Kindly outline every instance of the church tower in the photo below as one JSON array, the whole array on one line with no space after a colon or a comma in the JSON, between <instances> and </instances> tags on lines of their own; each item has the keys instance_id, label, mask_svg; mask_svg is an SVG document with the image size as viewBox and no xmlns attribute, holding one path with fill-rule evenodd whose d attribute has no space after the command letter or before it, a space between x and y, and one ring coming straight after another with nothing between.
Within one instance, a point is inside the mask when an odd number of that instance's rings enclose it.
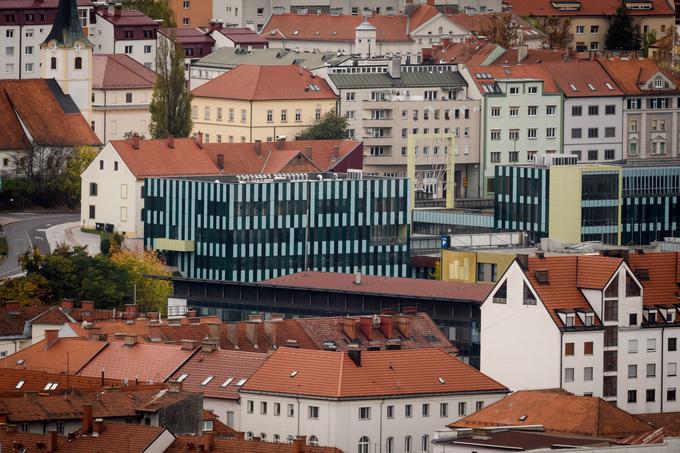
<instances>
[{"instance_id":1,"label":"church tower","mask_svg":"<svg viewBox=\"0 0 680 453\"><path fill-rule=\"evenodd\" d=\"M41 59L42 77L47 79L54 78L59 84L64 93L70 95L87 121L91 119L91 109L93 46L84 34L77 8L77 0L59 0L58 9L52 29L46 39L41 45Z\"/></svg>"}]
</instances>

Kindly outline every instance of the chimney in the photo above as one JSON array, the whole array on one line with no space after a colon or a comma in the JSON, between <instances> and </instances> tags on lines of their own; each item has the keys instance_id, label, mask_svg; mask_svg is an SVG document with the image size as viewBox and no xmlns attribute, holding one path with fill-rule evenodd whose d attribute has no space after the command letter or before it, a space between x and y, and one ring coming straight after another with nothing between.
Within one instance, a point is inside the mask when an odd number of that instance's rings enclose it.
<instances>
[{"instance_id":1,"label":"chimney","mask_svg":"<svg viewBox=\"0 0 680 453\"><path fill-rule=\"evenodd\" d=\"M211 32L215 30L222 30L223 28L223 21L218 19L211 19L209 23L209 32Z\"/></svg>"},{"instance_id":2,"label":"chimney","mask_svg":"<svg viewBox=\"0 0 680 453\"><path fill-rule=\"evenodd\" d=\"M313 154L312 147L310 146L305 146L304 149L304 154L309 160L313 160Z\"/></svg>"},{"instance_id":3,"label":"chimney","mask_svg":"<svg viewBox=\"0 0 680 453\"><path fill-rule=\"evenodd\" d=\"M138 135L133 135L131 141L132 139L132 143L133 149L138 150L140 149L140 136Z\"/></svg>"},{"instance_id":4,"label":"chimney","mask_svg":"<svg viewBox=\"0 0 680 453\"><path fill-rule=\"evenodd\" d=\"M150 340L161 340L161 325L149 325L148 328L148 336Z\"/></svg>"},{"instance_id":5,"label":"chimney","mask_svg":"<svg viewBox=\"0 0 680 453\"><path fill-rule=\"evenodd\" d=\"M172 381L168 381L168 388L169 392L176 393L180 393L183 389L183 384L182 382L178 382L175 380L170 380Z\"/></svg>"},{"instance_id":6,"label":"chimney","mask_svg":"<svg viewBox=\"0 0 680 453\"><path fill-rule=\"evenodd\" d=\"M196 341L192 340L183 339L180 341L181 345L181 350L188 351L193 351L196 347Z\"/></svg>"},{"instance_id":7,"label":"chimney","mask_svg":"<svg viewBox=\"0 0 680 453\"><path fill-rule=\"evenodd\" d=\"M409 321L408 317L404 316L400 316L396 319L397 325L397 327L402 336L406 338L409 338Z\"/></svg>"},{"instance_id":8,"label":"chimney","mask_svg":"<svg viewBox=\"0 0 680 453\"><path fill-rule=\"evenodd\" d=\"M261 140L255 140L254 145L255 152L257 156L261 156L262 150L262 144ZM277 147L278 149L278 145L277 143Z\"/></svg>"},{"instance_id":9,"label":"chimney","mask_svg":"<svg viewBox=\"0 0 680 453\"><path fill-rule=\"evenodd\" d=\"M54 430L50 430L49 432L48 430L47 449L47 453L53 453L57 451L57 432Z\"/></svg>"},{"instance_id":10,"label":"chimney","mask_svg":"<svg viewBox=\"0 0 680 453\"><path fill-rule=\"evenodd\" d=\"M62 299L60 303L60 307L64 310L70 310L74 308L74 301L71 299Z\"/></svg>"},{"instance_id":11,"label":"chimney","mask_svg":"<svg viewBox=\"0 0 680 453\"><path fill-rule=\"evenodd\" d=\"M201 345L201 351L205 353L210 353L218 349L218 341L219 340L215 339L205 338L207 339L204 339Z\"/></svg>"},{"instance_id":12,"label":"chimney","mask_svg":"<svg viewBox=\"0 0 680 453\"><path fill-rule=\"evenodd\" d=\"M359 346L354 344L352 344L348 346L348 355L349 357L354 363L357 367L361 367L361 351Z\"/></svg>"},{"instance_id":13,"label":"chimney","mask_svg":"<svg viewBox=\"0 0 680 453\"><path fill-rule=\"evenodd\" d=\"M81 304L81 310L85 312L90 312L90 314L93 314L95 307L95 303L92 301L82 301Z\"/></svg>"},{"instance_id":14,"label":"chimney","mask_svg":"<svg viewBox=\"0 0 680 453\"><path fill-rule=\"evenodd\" d=\"M245 331L247 340L256 348L258 348L257 339L257 326L260 322L250 320L245 323Z\"/></svg>"},{"instance_id":15,"label":"chimney","mask_svg":"<svg viewBox=\"0 0 680 453\"><path fill-rule=\"evenodd\" d=\"M155 322L160 323L161 319L160 314L160 312L147 312L147 315L149 322Z\"/></svg>"},{"instance_id":16,"label":"chimney","mask_svg":"<svg viewBox=\"0 0 680 453\"><path fill-rule=\"evenodd\" d=\"M393 321L392 317L387 315L380 315L380 329L385 337L389 340L393 338L394 331Z\"/></svg>"},{"instance_id":17,"label":"chimney","mask_svg":"<svg viewBox=\"0 0 680 453\"><path fill-rule=\"evenodd\" d=\"M173 135L169 135L167 139L167 143L169 148L175 148L175 142L174 137Z\"/></svg>"},{"instance_id":18,"label":"chimney","mask_svg":"<svg viewBox=\"0 0 680 453\"><path fill-rule=\"evenodd\" d=\"M285 136L277 136L276 139L276 148L280 150L284 148L285 146L286 139Z\"/></svg>"},{"instance_id":19,"label":"chimney","mask_svg":"<svg viewBox=\"0 0 680 453\"><path fill-rule=\"evenodd\" d=\"M116 3L114 9L114 16L120 16L121 14L122 8L122 4L120 3Z\"/></svg>"},{"instance_id":20,"label":"chimney","mask_svg":"<svg viewBox=\"0 0 680 453\"><path fill-rule=\"evenodd\" d=\"M226 326L227 336L228 340L232 343L235 349L239 349L238 340L238 330L239 324L237 323L227 323Z\"/></svg>"},{"instance_id":21,"label":"chimney","mask_svg":"<svg viewBox=\"0 0 680 453\"><path fill-rule=\"evenodd\" d=\"M224 169L224 154L217 154L216 163L217 166L220 171L223 171Z\"/></svg>"},{"instance_id":22,"label":"chimney","mask_svg":"<svg viewBox=\"0 0 680 453\"><path fill-rule=\"evenodd\" d=\"M352 342L357 338L356 324L356 319L352 318L343 318L343 331Z\"/></svg>"},{"instance_id":23,"label":"chimney","mask_svg":"<svg viewBox=\"0 0 680 453\"><path fill-rule=\"evenodd\" d=\"M388 72L389 76L393 79L401 79L401 59L398 55L390 59L388 66Z\"/></svg>"},{"instance_id":24,"label":"chimney","mask_svg":"<svg viewBox=\"0 0 680 453\"><path fill-rule=\"evenodd\" d=\"M258 314L249 314L248 317L248 321L262 322L262 315Z\"/></svg>"},{"instance_id":25,"label":"chimney","mask_svg":"<svg viewBox=\"0 0 680 453\"><path fill-rule=\"evenodd\" d=\"M332 155L332 159L336 159L339 158L340 146L338 145L334 145L333 148Z\"/></svg>"},{"instance_id":26,"label":"chimney","mask_svg":"<svg viewBox=\"0 0 680 453\"><path fill-rule=\"evenodd\" d=\"M520 63L527 58L528 54L528 45L522 45L517 48L517 61L518 65Z\"/></svg>"},{"instance_id":27,"label":"chimney","mask_svg":"<svg viewBox=\"0 0 680 453\"><path fill-rule=\"evenodd\" d=\"M12 312L16 312L20 310L20 303L17 301L7 301L5 305L7 310Z\"/></svg>"},{"instance_id":28,"label":"chimney","mask_svg":"<svg viewBox=\"0 0 680 453\"><path fill-rule=\"evenodd\" d=\"M136 304L126 304L125 307L125 311L126 319L133 319L137 316L138 308Z\"/></svg>"},{"instance_id":29,"label":"chimney","mask_svg":"<svg viewBox=\"0 0 680 453\"><path fill-rule=\"evenodd\" d=\"M298 436L293 440L292 445L292 453L304 453L304 448L306 445L307 441L307 437L305 436Z\"/></svg>"},{"instance_id":30,"label":"chimney","mask_svg":"<svg viewBox=\"0 0 680 453\"><path fill-rule=\"evenodd\" d=\"M93 408L92 404L84 404L82 410L82 431L84 434L88 434L92 432L93 426Z\"/></svg>"},{"instance_id":31,"label":"chimney","mask_svg":"<svg viewBox=\"0 0 680 453\"><path fill-rule=\"evenodd\" d=\"M49 349L58 339L59 331L58 329L49 329L44 331L46 342L46 348L44 349Z\"/></svg>"},{"instance_id":32,"label":"chimney","mask_svg":"<svg viewBox=\"0 0 680 453\"><path fill-rule=\"evenodd\" d=\"M196 133L195 137L196 143L198 146L198 147L202 149L203 147L203 133L199 131L199 132Z\"/></svg>"},{"instance_id":33,"label":"chimney","mask_svg":"<svg viewBox=\"0 0 680 453\"><path fill-rule=\"evenodd\" d=\"M401 340L399 339L389 339L385 347L386 350L400 350L402 347Z\"/></svg>"},{"instance_id":34,"label":"chimney","mask_svg":"<svg viewBox=\"0 0 680 453\"><path fill-rule=\"evenodd\" d=\"M113 4L109 4L105 15L112 16L115 14L115 7Z\"/></svg>"},{"instance_id":35,"label":"chimney","mask_svg":"<svg viewBox=\"0 0 680 453\"><path fill-rule=\"evenodd\" d=\"M373 317L361 317L359 326L361 331L368 340L371 341L373 340Z\"/></svg>"},{"instance_id":36,"label":"chimney","mask_svg":"<svg viewBox=\"0 0 680 453\"><path fill-rule=\"evenodd\" d=\"M94 420L92 431L93 431L93 435L95 433L99 434L103 433L104 429L104 422L102 418L98 418Z\"/></svg>"},{"instance_id":37,"label":"chimney","mask_svg":"<svg viewBox=\"0 0 680 453\"><path fill-rule=\"evenodd\" d=\"M215 446L215 436L214 432L206 432L203 436L203 451L206 452L210 452L214 450Z\"/></svg>"},{"instance_id":38,"label":"chimney","mask_svg":"<svg viewBox=\"0 0 680 453\"><path fill-rule=\"evenodd\" d=\"M131 347L135 346L137 342L137 336L135 335L125 335L124 344L124 346Z\"/></svg>"},{"instance_id":39,"label":"chimney","mask_svg":"<svg viewBox=\"0 0 680 453\"><path fill-rule=\"evenodd\" d=\"M219 339L220 337L220 324L218 323L212 323L207 325L208 332L207 336L211 339Z\"/></svg>"},{"instance_id":40,"label":"chimney","mask_svg":"<svg viewBox=\"0 0 680 453\"><path fill-rule=\"evenodd\" d=\"M281 321L277 320L268 320L264 322L264 332L266 336L274 348L277 346L277 324Z\"/></svg>"},{"instance_id":41,"label":"chimney","mask_svg":"<svg viewBox=\"0 0 680 453\"><path fill-rule=\"evenodd\" d=\"M362 275L361 271L357 271L356 273L355 271L355 277L354 284L356 285L360 285L362 282Z\"/></svg>"}]
</instances>

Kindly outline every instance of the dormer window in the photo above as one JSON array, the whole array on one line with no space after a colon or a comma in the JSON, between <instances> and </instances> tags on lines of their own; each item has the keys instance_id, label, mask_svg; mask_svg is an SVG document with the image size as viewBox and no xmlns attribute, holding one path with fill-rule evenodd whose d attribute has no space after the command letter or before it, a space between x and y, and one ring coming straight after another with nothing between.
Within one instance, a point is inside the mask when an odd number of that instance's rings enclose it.
<instances>
[{"instance_id":1,"label":"dormer window","mask_svg":"<svg viewBox=\"0 0 680 453\"><path fill-rule=\"evenodd\" d=\"M593 313L586 313L585 316L585 323L584 321L585 326L592 326L594 322L594 317Z\"/></svg>"},{"instance_id":2,"label":"dormer window","mask_svg":"<svg viewBox=\"0 0 680 453\"><path fill-rule=\"evenodd\" d=\"M664 81L661 79L655 79L654 82L654 88L656 89L660 89L664 88Z\"/></svg>"},{"instance_id":3,"label":"dormer window","mask_svg":"<svg viewBox=\"0 0 680 453\"><path fill-rule=\"evenodd\" d=\"M575 324L575 315L572 313L568 313L570 314L566 314L565 325L567 327L573 327Z\"/></svg>"}]
</instances>

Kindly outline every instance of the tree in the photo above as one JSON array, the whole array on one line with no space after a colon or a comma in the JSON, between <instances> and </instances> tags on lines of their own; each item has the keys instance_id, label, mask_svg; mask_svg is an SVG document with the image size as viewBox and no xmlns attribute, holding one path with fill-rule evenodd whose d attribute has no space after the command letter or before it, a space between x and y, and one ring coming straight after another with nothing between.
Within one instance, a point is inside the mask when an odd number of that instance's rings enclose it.
<instances>
[{"instance_id":1,"label":"tree","mask_svg":"<svg viewBox=\"0 0 680 453\"><path fill-rule=\"evenodd\" d=\"M431 279L438 280L442 280L441 267L441 261L437 260L435 264L435 266L432 272L430 272L429 276Z\"/></svg>"},{"instance_id":2,"label":"tree","mask_svg":"<svg viewBox=\"0 0 680 453\"><path fill-rule=\"evenodd\" d=\"M132 9L140 11L152 19L157 20L162 20L164 28L172 28L176 27L174 12L171 7L168 0L123 0L123 6L127 9Z\"/></svg>"},{"instance_id":3,"label":"tree","mask_svg":"<svg viewBox=\"0 0 680 453\"><path fill-rule=\"evenodd\" d=\"M656 32L655 30L651 30L651 31L644 33L642 37L642 46L643 54L648 57L648 50L650 46L657 42L657 37Z\"/></svg>"},{"instance_id":4,"label":"tree","mask_svg":"<svg viewBox=\"0 0 680 453\"><path fill-rule=\"evenodd\" d=\"M571 19L560 20L560 18L556 16L547 18L544 30L546 37L545 44L551 49L566 49L573 39L573 34L571 31Z\"/></svg>"},{"instance_id":5,"label":"tree","mask_svg":"<svg viewBox=\"0 0 680 453\"><path fill-rule=\"evenodd\" d=\"M320 140L343 139L347 138L347 119L336 114L335 111L331 110L325 114L313 125L300 133L297 137L298 140Z\"/></svg>"},{"instance_id":6,"label":"tree","mask_svg":"<svg viewBox=\"0 0 680 453\"><path fill-rule=\"evenodd\" d=\"M147 277L149 275L153 275L168 276L170 273L165 266L165 264L154 252L148 251L138 252L120 249L112 252L111 261L126 271L130 277L131 281L136 288L136 302L147 311L155 311L164 312L167 304L167 298L172 294L172 287L170 282L165 280L160 280Z\"/></svg>"},{"instance_id":7,"label":"tree","mask_svg":"<svg viewBox=\"0 0 680 453\"><path fill-rule=\"evenodd\" d=\"M518 41L520 35L519 32L519 25L513 18L512 13L500 13L496 14L490 14L482 27L480 34L484 36L492 42L504 48L509 48Z\"/></svg>"},{"instance_id":8,"label":"tree","mask_svg":"<svg viewBox=\"0 0 680 453\"><path fill-rule=\"evenodd\" d=\"M0 301L18 301L25 305L39 304L50 297L50 291L49 282L42 276L34 274L6 279L0 283Z\"/></svg>"},{"instance_id":9,"label":"tree","mask_svg":"<svg viewBox=\"0 0 680 453\"><path fill-rule=\"evenodd\" d=\"M181 46L173 41L161 39L158 46L156 62L157 68L157 75L150 107L151 116L150 133L153 138L165 138L169 136L180 137L187 137L190 133L192 128L191 111L191 96L185 80L184 61L184 52Z\"/></svg>"},{"instance_id":10,"label":"tree","mask_svg":"<svg viewBox=\"0 0 680 453\"><path fill-rule=\"evenodd\" d=\"M68 208L72 208L76 207L80 201L81 191L81 174L91 163L99 153L99 148L88 146L81 146L76 148L67 160L65 169L63 173L56 181L56 188L61 194Z\"/></svg>"},{"instance_id":11,"label":"tree","mask_svg":"<svg viewBox=\"0 0 680 453\"><path fill-rule=\"evenodd\" d=\"M623 3L617 9L615 15L612 17L606 38L605 45L608 50L632 51L640 49L640 38L638 30L634 27L633 22L628 10Z\"/></svg>"}]
</instances>

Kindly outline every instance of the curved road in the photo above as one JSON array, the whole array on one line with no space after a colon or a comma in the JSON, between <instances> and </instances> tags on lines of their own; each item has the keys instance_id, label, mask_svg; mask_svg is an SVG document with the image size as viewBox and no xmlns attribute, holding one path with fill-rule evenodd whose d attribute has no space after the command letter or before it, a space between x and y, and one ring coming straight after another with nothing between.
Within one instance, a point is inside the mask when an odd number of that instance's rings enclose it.
<instances>
[{"instance_id":1,"label":"curved road","mask_svg":"<svg viewBox=\"0 0 680 453\"><path fill-rule=\"evenodd\" d=\"M9 277L23 273L18 264L18 257L32 248L37 248L44 253L50 253L49 246L44 231L51 226L69 222L79 221L80 214L48 213L27 213L0 213L3 223L12 222L4 225L4 231L8 244L8 252L6 260L0 266L0 278Z\"/></svg>"}]
</instances>

